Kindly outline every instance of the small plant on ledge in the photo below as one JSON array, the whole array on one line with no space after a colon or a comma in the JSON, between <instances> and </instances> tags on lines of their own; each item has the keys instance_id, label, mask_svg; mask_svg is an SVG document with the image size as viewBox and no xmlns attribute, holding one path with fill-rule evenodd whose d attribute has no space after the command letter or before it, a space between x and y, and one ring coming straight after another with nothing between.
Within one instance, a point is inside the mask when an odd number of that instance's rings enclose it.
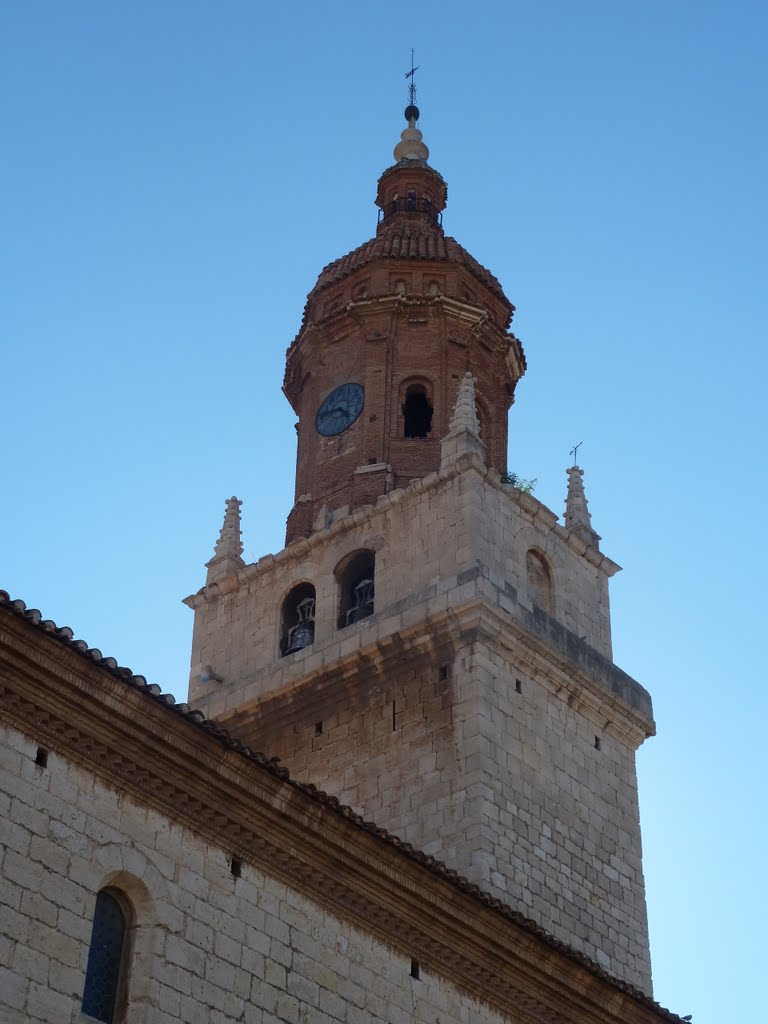
<instances>
[{"instance_id":1,"label":"small plant on ledge","mask_svg":"<svg viewBox=\"0 0 768 1024\"><path fill-rule=\"evenodd\" d=\"M510 471L504 471L501 475L501 483L507 485L511 486L527 494L532 494L537 483L537 478L529 479L524 479L520 477L515 473Z\"/></svg>"}]
</instances>

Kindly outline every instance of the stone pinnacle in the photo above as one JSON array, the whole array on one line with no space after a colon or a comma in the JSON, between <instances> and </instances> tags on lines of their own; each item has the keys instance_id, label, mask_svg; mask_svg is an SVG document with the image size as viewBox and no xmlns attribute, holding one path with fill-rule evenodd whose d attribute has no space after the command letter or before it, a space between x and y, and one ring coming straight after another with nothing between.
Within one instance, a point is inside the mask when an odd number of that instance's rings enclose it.
<instances>
[{"instance_id":1,"label":"stone pinnacle","mask_svg":"<svg viewBox=\"0 0 768 1024\"><path fill-rule=\"evenodd\" d=\"M213 558L205 564L208 569L207 584L213 582L218 579L235 572L245 564L242 557L243 547L241 536L241 529L240 508L242 501L233 496L226 500L226 506L224 520L219 537L216 543Z\"/></svg>"},{"instance_id":2,"label":"stone pinnacle","mask_svg":"<svg viewBox=\"0 0 768 1024\"><path fill-rule=\"evenodd\" d=\"M571 532L579 536L595 548L599 547L600 536L595 532L591 525L591 515L588 510L583 481L583 470L576 465L567 468L568 484L565 513L565 527Z\"/></svg>"},{"instance_id":3,"label":"stone pinnacle","mask_svg":"<svg viewBox=\"0 0 768 1024\"><path fill-rule=\"evenodd\" d=\"M477 414L475 395L475 379L469 370L464 376L460 384L452 416L449 425L449 431L441 443L441 467L445 467L463 454L474 453L484 461L485 455L485 446L480 437L480 427Z\"/></svg>"}]
</instances>

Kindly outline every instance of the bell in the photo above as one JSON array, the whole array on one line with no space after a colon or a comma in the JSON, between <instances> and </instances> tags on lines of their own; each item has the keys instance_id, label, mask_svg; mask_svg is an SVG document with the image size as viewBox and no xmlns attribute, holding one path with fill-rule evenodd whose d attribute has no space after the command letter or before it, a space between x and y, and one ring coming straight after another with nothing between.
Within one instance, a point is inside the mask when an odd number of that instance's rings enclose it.
<instances>
[{"instance_id":1,"label":"bell","mask_svg":"<svg viewBox=\"0 0 768 1024\"><path fill-rule=\"evenodd\" d=\"M300 623L290 629L288 633L288 640L285 653L290 654L302 649L312 644L314 639L314 622Z\"/></svg>"},{"instance_id":2,"label":"bell","mask_svg":"<svg viewBox=\"0 0 768 1024\"><path fill-rule=\"evenodd\" d=\"M361 620L369 616L373 613L373 599L374 595L373 580L369 579L363 579L353 588L354 602L353 607L347 612L346 623L348 625Z\"/></svg>"},{"instance_id":3,"label":"bell","mask_svg":"<svg viewBox=\"0 0 768 1024\"><path fill-rule=\"evenodd\" d=\"M315 599L310 596L300 601L296 608L297 623L289 629L285 651L286 655L302 649L312 644L314 639L314 621Z\"/></svg>"}]
</instances>

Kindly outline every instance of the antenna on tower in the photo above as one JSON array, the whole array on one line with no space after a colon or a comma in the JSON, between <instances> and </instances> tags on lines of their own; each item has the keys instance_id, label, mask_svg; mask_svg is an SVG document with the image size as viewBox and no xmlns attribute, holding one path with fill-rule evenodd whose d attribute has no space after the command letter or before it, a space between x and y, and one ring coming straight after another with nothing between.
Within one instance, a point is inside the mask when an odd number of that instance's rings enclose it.
<instances>
[{"instance_id":1,"label":"antenna on tower","mask_svg":"<svg viewBox=\"0 0 768 1024\"><path fill-rule=\"evenodd\" d=\"M578 450L584 442L580 442L576 444L569 454L572 455L574 460L573 465L575 466L577 463L577 456Z\"/></svg>"},{"instance_id":2,"label":"antenna on tower","mask_svg":"<svg viewBox=\"0 0 768 1024\"><path fill-rule=\"evenodd\" d=\"M405 73L406 79L410 79L409 86L409 100L410 106L415 106L416 100L415 71L419 69L419 66L414 66L414 49L411 47L411 70Z\"/></svg>"}]
</instances>

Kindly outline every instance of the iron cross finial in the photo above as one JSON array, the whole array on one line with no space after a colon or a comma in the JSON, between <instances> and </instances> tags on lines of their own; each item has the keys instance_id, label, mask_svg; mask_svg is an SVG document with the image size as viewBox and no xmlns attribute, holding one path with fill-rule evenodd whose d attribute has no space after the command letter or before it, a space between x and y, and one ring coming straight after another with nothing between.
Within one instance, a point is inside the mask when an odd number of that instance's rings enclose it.
<instances>
[{"instance_id":1,"label":"iron cross finial","mask_svg":"<svg viewBox=\"0 0 768 1024\"><path fill-rule=\"evenodd\" d=\"M410 79L409 88L409 97L410 105L415 106L416 91L414 75L415 77L415 71L419 69L419 66L414 66L414 49L411 47L411 70L405 73L406 79Z\"/></svg>"},{"instance_id":2,"label":"iron cross finial","mask_svg":"<svg viewBox=\"0 0 768 1024\"><path fill-rule=\"evenodd\" d=\"M574 460L573 465L575 466L577 463L577 456L578 450L584 442L580 442L576 444L569 454L572 455Z\"/></svg>"}]
</instances>

